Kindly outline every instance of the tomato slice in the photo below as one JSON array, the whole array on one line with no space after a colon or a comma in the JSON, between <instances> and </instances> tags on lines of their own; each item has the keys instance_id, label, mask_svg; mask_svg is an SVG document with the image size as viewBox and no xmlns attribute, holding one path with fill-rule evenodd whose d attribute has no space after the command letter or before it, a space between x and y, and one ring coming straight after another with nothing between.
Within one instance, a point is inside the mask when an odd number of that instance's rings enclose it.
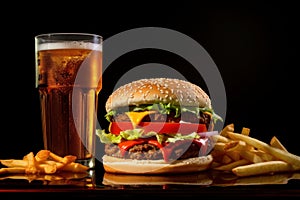
<instances>
[{"instance_id":1,"label":"tomato slice","mask_svg":"<svg viewBox=\"0 0 300 200\"><path fill-rule=\"evenodd\" d=\"M135 128L143 128L146 133L152 131L159 133L174 133L189 134L193 132L197 132L198 133L207 131L206 125L205 124L187 123L175 123L155 122L142 122ZM133 129L133 127L131 122L114 122L110 123L109 131L114 134L118 134L121 132L120 131Z\"/></svg>"}]
</instances>

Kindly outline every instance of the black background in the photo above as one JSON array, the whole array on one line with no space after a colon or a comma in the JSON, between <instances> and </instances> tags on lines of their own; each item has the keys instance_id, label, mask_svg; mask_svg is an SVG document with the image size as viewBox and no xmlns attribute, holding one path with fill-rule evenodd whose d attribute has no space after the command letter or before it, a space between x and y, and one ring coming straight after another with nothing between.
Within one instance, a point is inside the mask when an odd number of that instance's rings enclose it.
<instances>
[{"instance_id":1,"label":"black background","mask_svg":"<svg viewBox=\"0 0 300 200\"><path fill-rule=\"evenodd\" d=\"M184 5L170 5L164 6L145 2L141 5L136 4L137 7L125 8L117 3L113 6L101 5L101 1L96 4L87 1L80 5L60 7L60 3L50 7L51 3L37 6L30 11L22 9L23 5L15 5L7 9L9 14L1 16L2 24L1 38L2 44L1 103L2 107L1 114L0 158L19 158L31 151L36 152L43 148L42 139L38 93L35 87L34 36L41 33L60 32L79 32L94 33L102 35L104 40L120 32L139 27L163 27L178 31L192 38L204 47L216 64L224 81L227 98L227 110L225 124L234 123L236 132L240 131L242 127L248 127L252 136L269 143L272 136L276 135L290 152L300 155L298 136L299 132L298 121L298 77L297 73L298 63L298 46L299 36L296 31L299 24L296 6L292 5L246 5L237 7L225 6ZM105 73L103 79L103 89L100 93L99 106L99 120L103 120L105 100L112 90L115 78L125 69L145 63L155 62L176 67L189 64L174 55L159 51L152 50L132 52L121 57L113 63ZM190 81L197 83L198 78L191 73L189 77ZM16 6L21 7L22 13L15 10Z\"/></svg>"}]
</instances>

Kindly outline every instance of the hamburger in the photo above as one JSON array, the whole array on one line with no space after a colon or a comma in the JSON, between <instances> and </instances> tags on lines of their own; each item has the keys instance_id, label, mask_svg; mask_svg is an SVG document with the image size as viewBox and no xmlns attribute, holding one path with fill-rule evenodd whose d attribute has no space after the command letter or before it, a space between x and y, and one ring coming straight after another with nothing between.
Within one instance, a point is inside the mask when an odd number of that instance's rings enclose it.
<instances>
[{"instance_id":1,"label":"hamburger","mask_svg":"<svg viewBox=\"0 0 300 200\"><path fill-rule=\"evenodd\" d=\"M209 153L213 147L213 143L210 136L219 133L213 130L214 124L222 118L215 113L212 107L210 98L205 91L198 86L190 82L184 80L169 78L144 78L124 85L116 89L108 98L105 105L106 113L105 117L109 123L108 130L104 130L97 129L97 134L104 145L104 153L102 162L105 171L111 173L136 174L154 174L181 173L202 171L208 169L213 160L212 156Z\"/></svg>"}]
</instances>

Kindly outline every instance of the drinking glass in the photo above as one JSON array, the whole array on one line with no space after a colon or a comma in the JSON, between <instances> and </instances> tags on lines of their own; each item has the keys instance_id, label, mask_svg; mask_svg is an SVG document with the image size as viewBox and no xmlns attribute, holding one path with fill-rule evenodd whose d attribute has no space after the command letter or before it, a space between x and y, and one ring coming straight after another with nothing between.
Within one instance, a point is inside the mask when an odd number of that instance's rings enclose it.
<instances>
[{"instance_id":1,"label":"drinking glass","mask_svg":"<svg viewBox=\"0 0 300 200\"><path fill-rule=\"evenodd\" d=\"M44 148L60 156L73 155L77 157L76 161L91 168L95 167L95 134L97 118L98 95L102 87L102 37L96 34L80 33L50 33L38 35L35 38L36 68L36 86L38 89L40 99L41 117Z\"/></svg>"}]
</instances>

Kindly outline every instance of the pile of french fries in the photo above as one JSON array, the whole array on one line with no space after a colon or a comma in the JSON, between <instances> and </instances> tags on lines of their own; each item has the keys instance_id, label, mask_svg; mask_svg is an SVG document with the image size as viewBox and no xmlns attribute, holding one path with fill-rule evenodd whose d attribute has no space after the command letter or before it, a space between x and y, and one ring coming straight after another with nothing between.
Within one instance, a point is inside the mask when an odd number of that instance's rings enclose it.
<instances>
[{"instance_id":1,"label":"pile of french fries","mask_svg":"<svg viewBox=\"0 0 300 200\"><path fill-rule=\"evenodd\" d=\"M7 167L0 168L0 175L3 174L52 174L56 173L60 171L66 172L81 173L86 173L89 168L79 163L75 162L77 156L69 155L62 157L48 150L40 150L35 154L31 152L24 156L23 159L6 159L0 160L0 164Z\"/></svg>"},{"instance_id":2,"label":"pile of french fries","mask_svg":"<svg viewBox=\"0 0 300 200\"><path fill-rule=\"evenodd\" d=\"M214 148L211 153L214 159L211 168L217 170L231 172L238 176L242 177L265 174L272 174L282 172L292 172L300 170L300 157L287 151L287 150L278 139L276 136L273 136L269 144L249 136L250 134L250 129L243 126L241 133L234 133L234 124L229 124L221 131L219 135L214 135L213 139L215 143Z\"/></svg>"}]
</instances>

